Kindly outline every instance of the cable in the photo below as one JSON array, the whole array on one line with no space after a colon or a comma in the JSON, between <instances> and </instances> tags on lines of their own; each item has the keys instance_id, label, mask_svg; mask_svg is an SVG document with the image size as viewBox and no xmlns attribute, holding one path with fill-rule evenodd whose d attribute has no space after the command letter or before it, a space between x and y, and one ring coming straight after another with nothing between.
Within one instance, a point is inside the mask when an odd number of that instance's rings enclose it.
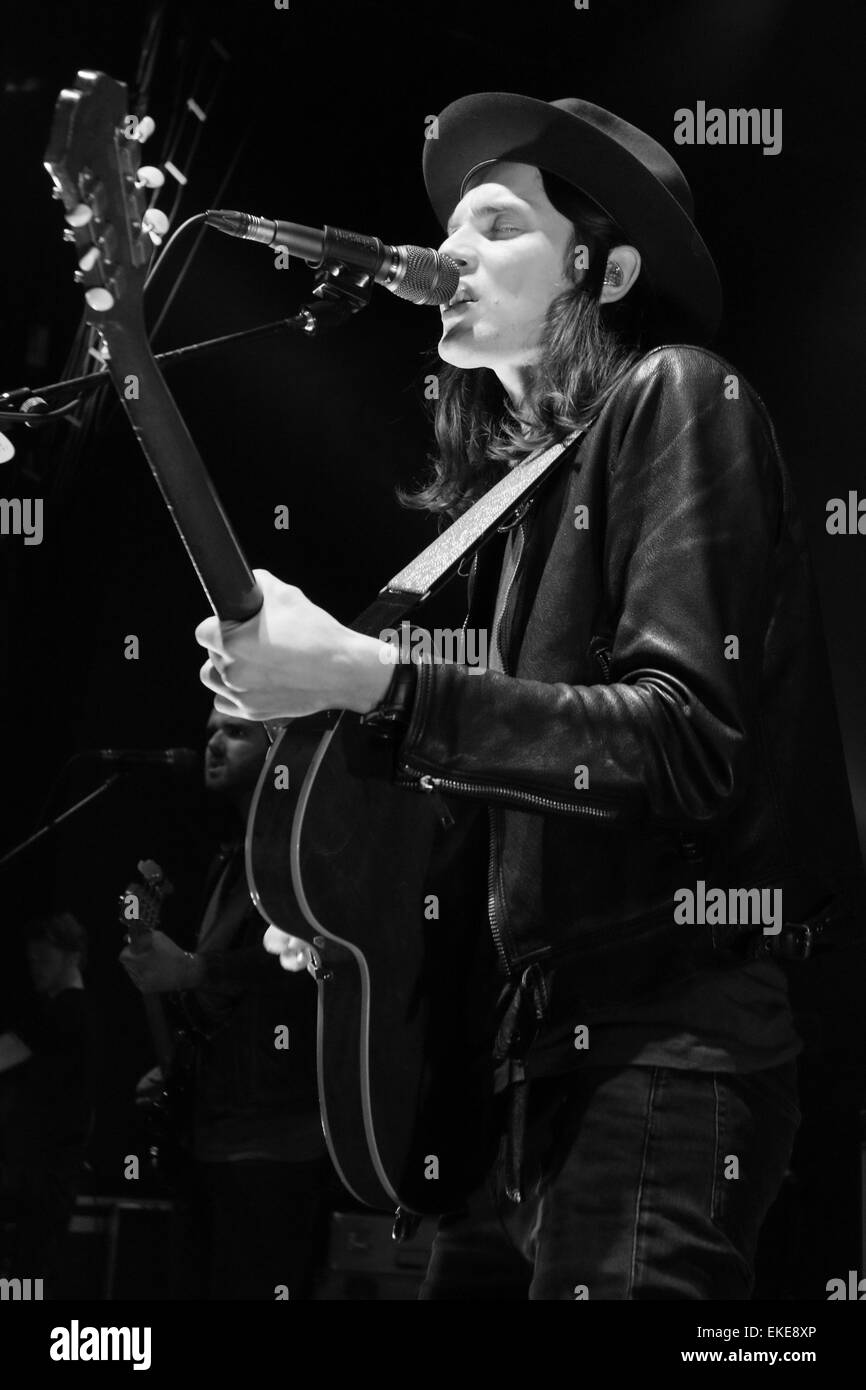
<instances>
[{"instance_id":1,"label":"cable","mask_svg":"<svg viewBox=\"0 0 866 1390\"><path fill-rule=\"evenodd\" d=\"M183 281L206 228L203 224L169 293L149 334L151 342L154 340ZM212 206L219 206L222 200L223 194L233 174L253 127L251 122L239 141L233 157L214 196ZM193 222L199 220L204 224L205 214L199 214L181 225L178 232ZM165 247L159 262L161 265L170 243L174 241L174 234Z\"/></svg>"},{"instance_id":2,"label":"cable","mask_svg":"<svg viewBox=\"0 0 866 1390\"><path fill-rule=\"evenodd\" d=\"M164 244L161 254L158 259L153 262L145 278L144 287L147 290L164 262L170 250L176 241L185 230L197 222L204 222L206 213L198 213L187 219L176 228Z\"/></svg>"},{"instance_id":3,"label":"cable","mask_svg":"<svg viewBox=\"0 0 866 1390\"><path fill-rule=\"evenodd\" d=\"M14 424L19 423L46 423L69 415L82 399L81 395L53 410L44 412L10 412L0 411L0 423Z\"/></svg>"}]
</instances>

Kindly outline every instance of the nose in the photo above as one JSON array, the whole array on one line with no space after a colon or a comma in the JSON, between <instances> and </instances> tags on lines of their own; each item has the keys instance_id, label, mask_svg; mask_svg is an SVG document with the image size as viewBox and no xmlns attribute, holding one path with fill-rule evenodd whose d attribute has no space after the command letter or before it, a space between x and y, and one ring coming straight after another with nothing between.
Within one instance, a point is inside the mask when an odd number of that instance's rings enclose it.
<instances>
[{"instance_id":1,"label":"nose","mask_svg":"<svg viewBox=\"0 0 866 1390\"><path fill-rule=\"evenodd\" d=\"M465 270L470 273L477 264L477 255L468 240L466 235L461 229L457 229L454 233L438 246L440 254L446 254L455 262L462 275Z\"/></svg>"}]
</instances>

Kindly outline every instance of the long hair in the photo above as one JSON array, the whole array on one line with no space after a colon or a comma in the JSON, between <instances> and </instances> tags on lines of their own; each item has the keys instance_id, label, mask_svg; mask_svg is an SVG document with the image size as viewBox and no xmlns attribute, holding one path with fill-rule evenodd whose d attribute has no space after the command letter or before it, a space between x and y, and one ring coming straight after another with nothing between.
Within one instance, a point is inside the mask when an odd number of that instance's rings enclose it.
<instances>
[{"instance_id":1,"label":"long hair","mask_svg":"<svg viewBox=\"0 0 866 1390\"><path fill-rule=\"evenodd\" d=\"M432 404L436 450L429 458L433 473L415 492L397 488L397 497L404 506L442 514L440 521L456 518L522 458L563 438L599 409L612 390L649 347L661 340L661 312L643 273L620 301L602 306L599 301L609 249L629 240L617 225L593 200L555 175L540 170L545 192L552 205L573 224L566 253L565 274L573 284L550 304L540 336L539 355L519 415L491 368L465 369L437 361L438 397ZM575 282L573 259L577 246L587 247L588 266L579 284Z\"/></svg>"}]
</instances>

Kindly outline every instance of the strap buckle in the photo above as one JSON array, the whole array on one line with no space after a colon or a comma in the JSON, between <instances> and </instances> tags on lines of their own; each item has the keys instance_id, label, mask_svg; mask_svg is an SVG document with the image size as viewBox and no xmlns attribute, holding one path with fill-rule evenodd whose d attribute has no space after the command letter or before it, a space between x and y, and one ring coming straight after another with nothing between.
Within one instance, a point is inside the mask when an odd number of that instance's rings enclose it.
<instances>
[{"instance_id":1,"label":"strap buckle","mask_svg":"<svg viewBox=\"0 0 866 1390\"><path fill-rule=\"evenodd\" d=\"M805 961L813 955L815 943L815 930L812 924L808 922L784 922L780 933L775 936L762 936L756 940L751 956L754 960L767 957L791 961Z\"/></svg>"}]
</instances>

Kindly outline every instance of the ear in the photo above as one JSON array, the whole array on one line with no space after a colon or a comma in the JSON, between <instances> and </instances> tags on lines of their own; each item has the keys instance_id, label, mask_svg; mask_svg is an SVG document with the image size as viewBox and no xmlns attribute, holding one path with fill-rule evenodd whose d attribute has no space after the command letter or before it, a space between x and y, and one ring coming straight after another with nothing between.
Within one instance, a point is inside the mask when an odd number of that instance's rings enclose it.
<instances>
[{"instance_id":1,"label":"ear","mask_svg":"<svg viewBox=\"0 0 866 1390\"><path fill-rule=\"evenodd\" d=\"M608 255L604 282L599 301L602 304L617 302L626 295L639 276L642 262L640 253L635 247L628 245L613 247Z\"/></svg>"}]
</instances>

